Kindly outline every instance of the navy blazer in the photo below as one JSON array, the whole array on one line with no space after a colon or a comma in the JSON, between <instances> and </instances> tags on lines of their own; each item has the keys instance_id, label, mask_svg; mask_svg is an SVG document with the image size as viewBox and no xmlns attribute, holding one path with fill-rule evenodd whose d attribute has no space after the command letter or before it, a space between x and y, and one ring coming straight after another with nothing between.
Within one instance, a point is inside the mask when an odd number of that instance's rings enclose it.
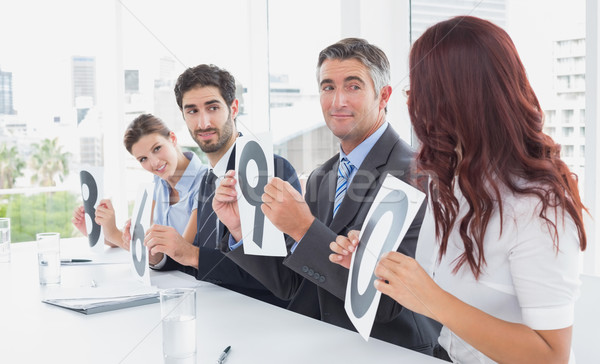
<instances>
[{"instance_id":1,"label":"navy blazer","mask_svg":"<svg viewBox=\"0 0 600 364\"><path fill-rule=\"evenodd\" d=\"M286 307L289 303L289 299L282 299L277 297L255 278L229 259L225 259L223 254L217 247L201 246L199 248L198 269L181 264L169 257L161 270L179 270L196 277L196 279L206 281L280 307ZM301 191L300 184L295 170L287 160L274 154L274 175L289 182L296 190ZM212 199L204 204L199 197L197 215L197 225L198 229L203 225L204 221L200 221L202 209L212 209ZM235 146L228 161L227 170L235 169ZM220 222L219 233L223 236L230 236L227 228ZM205 240L196 234L194 245L198 246L198 241Z\"/></svg>"}]
</instances>

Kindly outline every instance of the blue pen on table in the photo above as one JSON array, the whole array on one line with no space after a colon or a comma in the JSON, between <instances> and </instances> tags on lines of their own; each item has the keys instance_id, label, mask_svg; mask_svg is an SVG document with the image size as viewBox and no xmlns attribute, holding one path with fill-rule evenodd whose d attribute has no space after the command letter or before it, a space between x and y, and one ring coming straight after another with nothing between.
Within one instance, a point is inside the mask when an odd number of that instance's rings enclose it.
<instances>
[{"instance_id":1,"label":"blue pen on table","mask_svg":"<svg viewBox=\"0 0 600 364\"><path fill-rule=\"evenodd\" d=\"M228 346L228 347L224 349L217 361L218 364L223 364L226 359L230 350L231 346Z\"/></svg>"}]
</instances>

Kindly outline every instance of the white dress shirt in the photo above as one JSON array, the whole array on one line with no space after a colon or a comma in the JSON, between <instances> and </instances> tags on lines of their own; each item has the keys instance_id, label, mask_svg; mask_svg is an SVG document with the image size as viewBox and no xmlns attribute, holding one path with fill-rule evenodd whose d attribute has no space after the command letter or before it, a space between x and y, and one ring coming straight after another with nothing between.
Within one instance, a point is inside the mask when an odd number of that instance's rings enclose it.
<instances>
[{"instance_id":1,"label":"white dress shirt","mask_svg":"<svg viewBox=\"0 0 600 364\"><path fill-rule=\"evenodd\" d=\"M504 321L524 324L535 330L549 330L565 328L572 325L574 320L574 303L579 294L579 239L575 224L567 212L562 219L563 209L558 210L559 217L555 220L554 209L546 209L547 217L553 222L558 220L559 252L555 249L553 240L554 230L539 215L541 204L538 196L516 195L505 189L501 190L503 201L503 226L497 206L490 219L483 242L486 262L479 278L475 279L468 264L464 264L457 273L452 272L458 259L464 250L458 224L469 208L460 190L457 186L454 193L460 203L459 216L449 238L446 255L437 263L439 241L436 241L433 215L430 204L422 227L417 250L417 259L439 286L464 302ZM493 363L493 361L469 345L447 328L443 326L439 341L454 361L462 363ZM575 364L572 351L570 364Z\"/></svg>"}]
</instances>

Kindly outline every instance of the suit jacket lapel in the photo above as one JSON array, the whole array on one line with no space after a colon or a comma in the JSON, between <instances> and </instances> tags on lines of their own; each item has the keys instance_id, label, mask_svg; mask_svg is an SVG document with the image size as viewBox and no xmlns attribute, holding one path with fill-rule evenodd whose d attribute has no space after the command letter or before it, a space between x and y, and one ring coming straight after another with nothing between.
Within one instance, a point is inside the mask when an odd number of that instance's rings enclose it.
<instances>
[{"instance_id":1,"label":"suit jacket lapel","mask_svg":"<svg viewBox=\"0 0 600 364\"><path fill-rule=\"evenodd\" d=\"M236 152L236 148L237 144L234 144L232 151L229 158L226 170L227 173L227 171L235 169Z\"/></svg>"},{"instance_id":2,"label":"suit jacket lapel","mask_svg":"<svg viewBox=\"0 0 600 364\"><path fill-rule=\"evenodd\" d=\"M332 222L333 217L334 199L337 181L337 171L339 164L339 159L333 164L332 168L327 171L325 176L322 179L318 191L318 198L317 201L321 202L317 204L318 208L318 216L319 220L323 221L325 225L329 226Z\"/></svg>"},{"instance_id":3,"label":"suit jacket lapel","mask_svg":"<svg viewBox=\"0 0 600 364\"><path fill-rule=\"evenodd\" d=\"M370 151L357 172L349 186L338 212L331 222L330 227L335 233L340 233L351 226L355 217L365 203L370 205L374 199L381 183L378 180L381 174L380 167L385 166L389 158L390 151L399 140L398 134L389 126ZM335 166L337 172L338 162Z\"/></svg>"},{"instance_id":4,"label":"suit jacket lapel","mask_svg":"<svg viewBox=\"0 0 600 364\"><path fill-rule=\"evenodd\" d=\"M217 216L216 220L217 220L218 224L216 224L217 229L216 234L216 246L214 247L217 247L219 242L226 232L226 228L223 223L221 223ZM236 153L236 145L235 143L233 147L228 161L226 169L226 172L230 170L235 170L236 166L235 167ZM212 203L210 207L212 211Z\"/></svg>"}]
</instances>

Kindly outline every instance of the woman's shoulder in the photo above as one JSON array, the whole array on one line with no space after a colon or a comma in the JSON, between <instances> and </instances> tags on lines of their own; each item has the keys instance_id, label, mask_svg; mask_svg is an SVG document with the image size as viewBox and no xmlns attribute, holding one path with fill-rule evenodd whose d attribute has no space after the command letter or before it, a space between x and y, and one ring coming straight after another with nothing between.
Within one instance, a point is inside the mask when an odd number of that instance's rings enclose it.
<instances>
[{"instance_id":1,"label":"woman's shoulder","mask_svg":"<svg viewBox=\"0 0 600 364\"><path fill-rule=\"evenodd\" d=\"M552 236L555 232L562 236L565 232L573 230L574 224L571 217L560 204L554 201L556 197L550 186L543 183L520 180L516 186L522 189L529 191L524 193L512 191L507 189L502 195L503 209L503 216L505 220L509 219L513 221L522 235L536 234L542 232L546 236L550 230ZM544 200L548 201L544 204Z\"/></svg>"},{"instance_id":2,"label":"woman's shoulder","mask_svg":"<svg viewBox=\"0 0 600 364\"><path fill-rule=\"evenodd\" d=\"M185 175L189 177L193 177L193 182L190 183L190 189L197 189L198 185L201 183L202 179L209 169L207 165L205 165L195 153L191 152L184 152L184 155L191 161L186 169Z\"/></svg>"},{"instance_id":3,"label":"woman's shoulder","mask_svg":"<svg viewBox=\"0 0 600 364\"><path fill-rule=\"evenodd\" d=\"M190 172L194 172L201 175L207 171L208 167L204 164L202 162L198 156L194 153L190 151L187 151L183 153L190 162L188 165L187 170Z\"/></svg>"}]
</instances>

